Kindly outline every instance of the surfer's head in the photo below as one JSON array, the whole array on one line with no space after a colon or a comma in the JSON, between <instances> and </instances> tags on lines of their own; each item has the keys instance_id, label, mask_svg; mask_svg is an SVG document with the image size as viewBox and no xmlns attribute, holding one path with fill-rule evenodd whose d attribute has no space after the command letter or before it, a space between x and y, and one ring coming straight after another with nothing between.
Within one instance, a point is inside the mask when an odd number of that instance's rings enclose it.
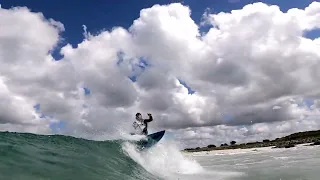
<instances>
[{"instance_id":1,"label":"surfer's head","mask_svg":"<svg viewBox=\"0 0 320 180\"><path fill-rule=\"evenodd\" d=\"M139 113L136 113L136 118L137 120L141 120L142 118L142 117L141 113L137 112Z\"/></svg>"}]
</instances>

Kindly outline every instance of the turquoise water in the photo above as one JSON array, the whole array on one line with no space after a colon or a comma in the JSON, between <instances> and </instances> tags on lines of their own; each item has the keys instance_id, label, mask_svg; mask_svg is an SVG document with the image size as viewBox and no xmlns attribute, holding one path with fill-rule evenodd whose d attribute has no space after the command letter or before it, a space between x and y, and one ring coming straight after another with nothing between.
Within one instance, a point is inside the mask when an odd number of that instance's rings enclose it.
<instances>
[{"instance_id":1,"label":"turquoise water","mask_svg":"<svg viewBox=\"0 0 320 180\"><path fill-rule=\"evenodd\" d=\"M280 149L276 150L266 149L258 149L258 151L247 150L217 151L206 153L185 154L181 152L177 146L173 143L163 141L146 151L138 151L135 146L125 141L92 141L59 135L50 136L4 132L0 134L0 180L77 180L81 179L88 180L154 180L158 179L179 180L200 180L204 179L217 180L224 180L228 179L233 180L267 180L288 180L318 180L320 165L320 147L300 147L292 149Z\"/></svg>"},{"instance_id":2,"label":"turquoise water","mask_svg":"<svg viewBox=\"0 0 320 180\"><path fill-rule=\"evenodd\" d=\"M8 133L0 133L0 180L16 180L21 179L25 180L56 179L62 180L79 179L93 180L108 179L112 180L125 179L155 179L154 177L135 162L123 152L119 141L115 141L99 142L63 136L43 136L30 134Z\"/></svg>"}]
</instances>

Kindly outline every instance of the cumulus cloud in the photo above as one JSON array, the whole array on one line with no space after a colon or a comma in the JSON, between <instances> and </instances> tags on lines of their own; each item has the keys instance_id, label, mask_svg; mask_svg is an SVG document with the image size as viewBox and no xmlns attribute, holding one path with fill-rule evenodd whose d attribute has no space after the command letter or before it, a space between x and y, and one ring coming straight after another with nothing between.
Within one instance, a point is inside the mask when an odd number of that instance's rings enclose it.
<instances>
[{"instance_id":1,"label":"cumulus cloud","mask_svg":"<svg viewBox=\"0 0 320 180\"><path fill-rule=\"evenodd\" d=\"M42 13L35 13L24 7L5 9L0 8L0 91L0 129L4 130L43 133L53 133L51 126L63 122L64 126L58 133L90 138L100 139L118 136L120 132L129 131L135 112L153 113L155 120L150 127L152 131L163 129L174 130L176 137L190 144L199 144L198 139L203 139L204 143L234 140L248 140L272 137L297 131L318 128L320 123L315 120L319 113L319 102L320 84L316 82L320 76L318 70L320 66L319 38L312 40L304 37L305 32L320 28L320 2L314 2L304 9L291 9L283 13L278 6L256 3L247 5L241 9L215 14L205 12L202 24L212 26L208 32L200 32L200 26L193 21L190 8L179 3L164 5L155 5L140 11L140 15L127 30L120 27L94 35L87 31L84 24L84 40L74 48L70 43L61 48L62 60L56 61L50 54L61 40L60 33L65 30L62 22L46 18ZM195 92L191 94L181 82L185 82ZM304 99L312 99L313 105L304 104ZM89 89L91 94L86 94L84 88Z\"/></svg>"}]
</instances>

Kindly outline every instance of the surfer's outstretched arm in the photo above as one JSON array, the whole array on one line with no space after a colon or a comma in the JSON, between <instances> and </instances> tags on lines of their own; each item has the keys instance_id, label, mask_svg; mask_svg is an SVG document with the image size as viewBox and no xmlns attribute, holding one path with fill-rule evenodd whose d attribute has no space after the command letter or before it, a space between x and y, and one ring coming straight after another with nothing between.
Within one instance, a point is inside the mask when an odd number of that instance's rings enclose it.
<instances>
[{"instance_id":1,"label":"surfer's outstretched arm","mask_svg":"<svg viewBox=\"0 0 320 180\"><path fill-rule=\"evenodd\" d=\"M153 121L153 118L151 114L148 114L149 118L150 119L144 119L144 122L147 123Z\"/></svg>"}]
</instances>

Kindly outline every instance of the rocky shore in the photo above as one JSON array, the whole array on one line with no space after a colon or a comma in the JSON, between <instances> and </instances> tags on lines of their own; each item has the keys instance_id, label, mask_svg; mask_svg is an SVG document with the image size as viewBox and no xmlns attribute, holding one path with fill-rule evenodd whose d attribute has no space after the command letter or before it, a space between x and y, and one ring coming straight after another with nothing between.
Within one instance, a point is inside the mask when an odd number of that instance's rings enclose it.
<instances>
[{"instance_id":1,"label":"rocky shore","mask_svg":"<svg viewBox=\"0 0 320 180\"><path fill-rule=\"evenodd\" d=\"M261 142L253 142L238 144L237 145L235 141L231 141L229 146L227 143L223 144L222 143L219 147L214 145L209 145L206 147L189 148L182 150L185 152L190 152L209 151L216 150L235 149L239 149L258 148L262 147L283 148L288 148L295 147L295 145L300 144L311 144L307 146L311 146L320 145L320 130L316 130L318 131L311 131L301 132L295 133L284 137L273 139L275 140L270 140L266 139Z\"/></svg>"}]
</instances>

